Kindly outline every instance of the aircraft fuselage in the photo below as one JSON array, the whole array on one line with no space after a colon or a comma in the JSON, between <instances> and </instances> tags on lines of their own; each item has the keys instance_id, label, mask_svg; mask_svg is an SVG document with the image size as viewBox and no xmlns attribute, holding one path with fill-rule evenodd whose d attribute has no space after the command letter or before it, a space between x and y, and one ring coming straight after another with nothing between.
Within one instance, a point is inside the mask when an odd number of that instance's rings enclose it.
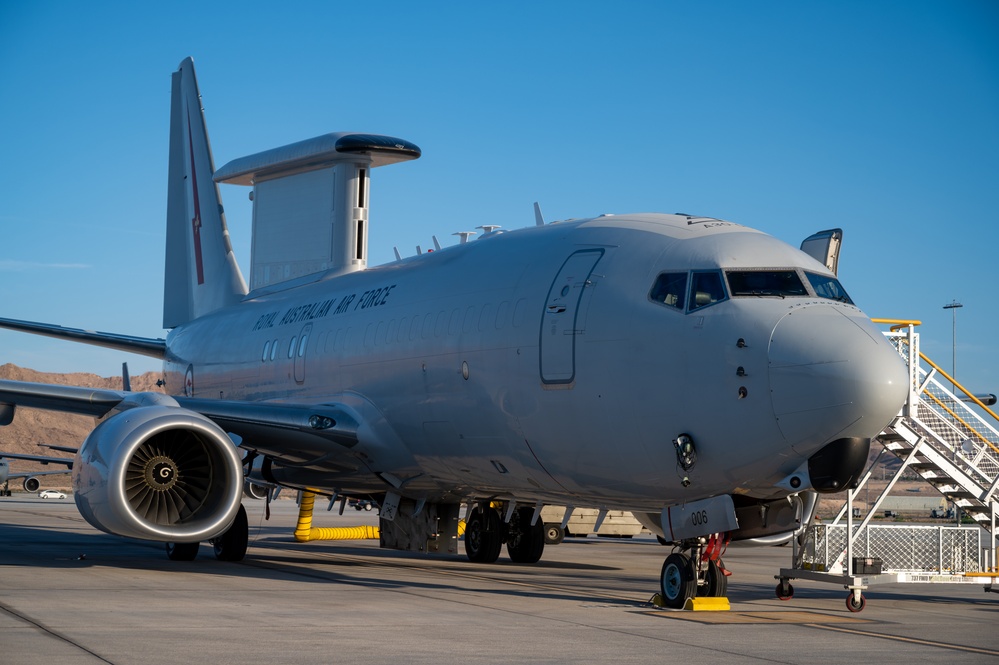
<instances>
[{"instance_id":1,"label":"aircraft fuselage","mask_svg":"<svg viewBox=\"0 0 999 665\"><path fill-rule=\"evenodd\" d=\"M503 233L355 273L318 276L312 282L267 294L250 294L244 302L177 327L168 338L167 389L173 394L252 401L344 404L357 410L365 427L351 450L318 449L275 458L274 474L292 484L355 492L384 491L392 478L398 491L415 498L497 497L571 504L577 496L612 507L658 511L663 505L721 494L743 494L759 498L782 495L774 485L834 438L875 436L897 410L906 375L898 355L856 306L816 294L732 296L727 283L721 298L698 307L703 294L686 287L687 307L654 301L653 288L662 273L725 275L724 270L787 270L832 276L826 269L801 252L765 234L724 221L675 215L642 214L564 222ZM679 468L673 442L682 432L694 438L697 462L687 473Z\"/></svg>"}]
</instances>

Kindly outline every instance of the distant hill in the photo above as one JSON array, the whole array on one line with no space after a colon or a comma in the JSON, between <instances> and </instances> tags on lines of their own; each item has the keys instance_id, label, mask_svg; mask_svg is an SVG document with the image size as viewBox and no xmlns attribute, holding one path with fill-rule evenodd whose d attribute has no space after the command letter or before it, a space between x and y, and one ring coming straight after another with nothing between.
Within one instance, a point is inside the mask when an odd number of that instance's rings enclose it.
<instances>
[{"instance_id":1,"label":"distant hill","mask_svg":"<svg viewBox=\"0 0 999 665\"><path fill-rule=\"evenodd\" d=\"M12 425L0 428L0 451L62 457L71 455L38 447L39 443L78 447L94 427L95 422L92 417L17 407ZM83 373L60 374L39 372L10 364L0 365L0 379L119 390L123 389L121 377L101 377L95 374ZM162 376L157 371L131 377L132 390L138 392L163 392L155 383ZM11 460L12 472L30 472L57 468L28 462ZM42 487L70 487L69 476L56 476L42 479ZM11 482L12 489L18 486L16 482Z\"/></svg>"}]
</instances>

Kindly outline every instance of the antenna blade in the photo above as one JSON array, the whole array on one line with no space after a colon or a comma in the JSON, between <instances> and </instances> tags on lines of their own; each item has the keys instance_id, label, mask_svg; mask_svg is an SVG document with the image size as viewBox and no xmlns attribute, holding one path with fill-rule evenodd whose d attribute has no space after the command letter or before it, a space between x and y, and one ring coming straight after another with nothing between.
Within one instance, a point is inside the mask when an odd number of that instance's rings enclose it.
<instances>
[{"instance_id":1,"label":"antenna blade","mask_svg":"<svg viewBox=\"0 0 999 665\"><path fill-rule=\"evenodd\" d=\"M545 224L542 212L540 206L538 202L534 202L534 209L536 225L539 226L544 226Z\"/></svg>"}]
</instances>

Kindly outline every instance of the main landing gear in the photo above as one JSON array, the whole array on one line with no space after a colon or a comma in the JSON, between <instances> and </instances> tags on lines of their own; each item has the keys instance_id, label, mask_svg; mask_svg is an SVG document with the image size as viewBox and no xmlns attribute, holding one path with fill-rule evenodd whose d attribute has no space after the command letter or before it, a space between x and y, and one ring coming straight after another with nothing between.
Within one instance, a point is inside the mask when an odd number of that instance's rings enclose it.
<instances>
[{"instance_id":1,"label":"main landing gear","mask_svg":"<svg viewBox=\"0 0 999 665\"><path fill-rule=\"evenodd\" d=\"M517 508L511 515L509 523L504 524L495 508L481 505L472 509L467 518L464 539L466 553L470 561L478 563L493 563L498 559L503 543L506 543L508 555L514 563L535 563L541 559L546 541L546 527L539 518L535 524L530 524L535 509L528 507Z\"/></svg>"},{"instance_id":2,"label":"main landing gear","mask_svg":"<svg viewBox=\"0 0 999 665\"><path fill-rule=\"evenodd\" d=\"M725 569L721 557L728 545L728 537L722 534L715 534L709 537L693 539L678 544L674 552L667 557L663 565L660 579L663 602L666 607L677 609L683 608L687 600L698 596L707 597L725 597L727 590L727 578L731 573Z\"/></svg>"},{"instance_id":3,"label":"main landing gear","mask_svg":"<svg viewBox=\"0 0 999 665\"><path fill-rule=\"evenodd\" d=\"M210 541L213 547L216 558L222 561L241 561L245 556L248 545L248 521L245 509L241 505L234 521L227 531ZM200 542L192 543L166 543L166 552L169 559L175 561L191 561L196 558L200 548Z\"/></svg>"}]
</instances>

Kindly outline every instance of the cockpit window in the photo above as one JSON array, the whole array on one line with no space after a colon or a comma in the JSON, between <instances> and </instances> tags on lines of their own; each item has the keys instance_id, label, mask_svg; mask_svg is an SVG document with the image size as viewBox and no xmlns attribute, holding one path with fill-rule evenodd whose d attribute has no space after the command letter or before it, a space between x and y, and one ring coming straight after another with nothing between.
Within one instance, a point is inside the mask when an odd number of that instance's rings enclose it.
<instances>
[{"instance_id":1,"label":"cockpit window","mask_svg":"<svg viewBox=\"0 0 999 665\"><path fill-rule=\"evenodd\" d=\"M720 271L692 272L690 304L689 311L693 311L726 299L726 296Z\"/></svg>"},{"instance_id":2,"label":"cockpit window","mask_svg":"<svg viewBox=\"0 0 999 665\"><path fill-rule=\"evenodd\" d=\"M746 296L776 296L780 297L795 296L808 296L807 291L797 272L793 270L761 270L757 271L726 271L729 285L733 297Z\"/></svg>"},{"instance_id":3,"label":"cockpit window","mask_svg":"<svg viewBox=\"0 0 999 665\"><path fill-rule=\"evenodd\" d=\"M854 304L836 278L806 271L806 275L816 294L820 297L850 304Z\"/></svg>"},{"instance_id":4,"label":"cockpit window","mask_svg":"<svg viewBox=\"0 0 999 665\"><path fill-rule=\"evenodd\" d=\"M650 293L650 298L654 301L683 311L685 304L685 298L687 283L687 272L680 273L664 273L659 275Z\"/></svg>"}]
</instances>

